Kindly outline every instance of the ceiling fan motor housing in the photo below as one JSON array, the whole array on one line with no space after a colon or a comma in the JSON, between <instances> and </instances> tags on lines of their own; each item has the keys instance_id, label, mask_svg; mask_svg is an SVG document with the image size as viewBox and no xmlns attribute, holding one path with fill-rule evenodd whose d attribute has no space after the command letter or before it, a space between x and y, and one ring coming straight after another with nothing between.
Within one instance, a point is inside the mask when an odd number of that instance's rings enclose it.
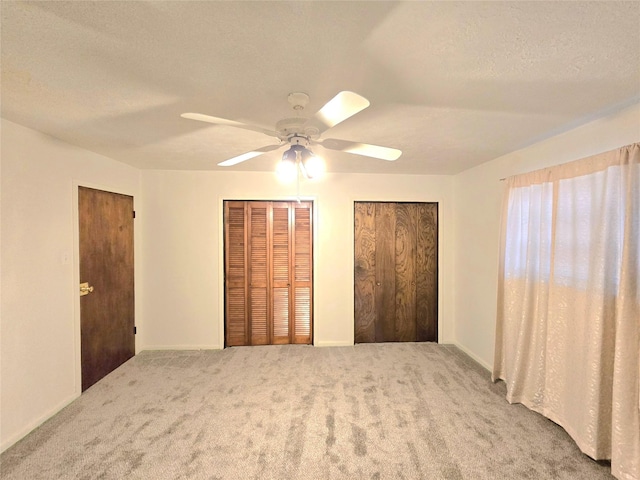
<instances>
[{"instance_id":1,"label":"ceiling fan motor housing","mask_svg":"<svg viewBox=\"0 0 640 480\"><path fill-rule=\"evenodd\" d=\"M290 135L295 134L300 134L304 133L304 125L307 119L302 117L292 117L283 119L277 122L275 128L277 132L281 134L285 141Z\"/></svg>"},{"instance_id":2,"label":"ceiling fan motor housing","mask_svg":"<svg viewBox=\"0 0 640 480\"><path fill-rule=\"evenodd\" d=\"M276 131L281 134L281 140L291 143L299 143L297 136L305 136L308 142L311 137L318 137L320 132L318 128L310 125L305 125L309 118L298 116L296 117L286 118L280 121L276 125ZM308 105L309 97L306 93L300 92L293 92L288 95L288 101L294 111L300 113Z\"/></svg>"},{"instance_id":3,"label":"ceiling fan motor housing","mask_svg":"<svg viewBox=\"0 0 640 480\"><path fill-rule=\"evenodd\" d=\"M307 119L303 117L292 117L290 118L286 118L276 123L275 130L280 134L279 136L281 140L291 143L298 143L299 137L305 137L307 142L313 137L317 137L319 134L317 127L306 125Z\"/></svg>"}]
</instances>

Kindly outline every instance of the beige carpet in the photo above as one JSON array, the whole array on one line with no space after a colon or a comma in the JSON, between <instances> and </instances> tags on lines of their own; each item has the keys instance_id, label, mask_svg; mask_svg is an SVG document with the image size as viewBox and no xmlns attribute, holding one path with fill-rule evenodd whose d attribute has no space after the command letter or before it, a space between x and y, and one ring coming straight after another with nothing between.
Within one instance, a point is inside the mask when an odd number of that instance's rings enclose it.
<instances>
[{"instance_id":1,"label":"beige carpet","mask_svg":"<svg viewBox=\"0 0 640 480\"><path fill-rule=\"evenodd\" d=\"M1 456L1 479L473 479L611 479L610 468L585 457L560 427L523 407L506 403L503 384L491 384L489 373L452 346L406 343L326 348L303 346L240 347L217 351L171 352L143 352L88 390L79 399Z\"/></svg>"}]
</instances>

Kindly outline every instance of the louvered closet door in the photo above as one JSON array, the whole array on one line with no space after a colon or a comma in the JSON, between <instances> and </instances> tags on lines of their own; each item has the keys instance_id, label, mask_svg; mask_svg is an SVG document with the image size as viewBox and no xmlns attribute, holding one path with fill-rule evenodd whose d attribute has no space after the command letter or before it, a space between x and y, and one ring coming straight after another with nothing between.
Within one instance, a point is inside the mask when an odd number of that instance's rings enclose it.
<instances>
[{"instance_id":1,"label":"louvered closet door","mask_svg":"<svg viewBox=\"0 0 640 480\"><path fill-rule=\"evenodd\" d=\"M272 276L273 280L272 291L273 344L285 344L290 343L290 291L291 287L290 274L291 245L290 218L290 209L288 203L274 203L272 205Z\"/></svg>"},{"instance_id":2,"label":"louvered closet door","mask_svg":"<svg viewBox=\"0 0 640 480\"><path fill-rule=\"evenodd\" d=\"M226 342L227 346L244 345L249 343L248 316L248 311L246 307L247 290L246 261L247 246L245 223L246 223L244 202L225 202L225 298Z\"/></svg>"},{"instance_id":3,"label":"louvered closet door","mask_svg":"<svg viewBox=\"0 0 640 480\"><path fill-rule=\"evenodd\" d=\"M313 297L312 280L313 276L312 265L313 261L312 248L312 203L293 203L293 240L294 244L293 269L293 330L292 343L310 344L312 339L312 313Z\"/></svg>"},{"instance_id":4,"label":"louvered closet door","mask_svg":"<svg viewBox=\"0 0 640 480\"><path fill-rule=\"evenodd\" d=\"M298 343L312 343L312 332L313 291L312 284L312 204L292 202L241 202L225 201L225 312L226 346Z\"/></svg>"},{"instance_id":5,"label":"louvered closet door","mask_svg":"<svg viewBox=\"0 0 640 480\"><path fill-rule=\"evenodd\" d=\"M270 340L268 324L269 310L268 294L269 284L269 269L268 260L270 256L268 238L270 237L269 230L270 205L252 202L248 204L249 227L249 246L248 253L249 263L248 267L249 287L248 309L249 313L249 323L251 327L251 344L256 345L270 344Z\"/></svg>"}]
</instances>

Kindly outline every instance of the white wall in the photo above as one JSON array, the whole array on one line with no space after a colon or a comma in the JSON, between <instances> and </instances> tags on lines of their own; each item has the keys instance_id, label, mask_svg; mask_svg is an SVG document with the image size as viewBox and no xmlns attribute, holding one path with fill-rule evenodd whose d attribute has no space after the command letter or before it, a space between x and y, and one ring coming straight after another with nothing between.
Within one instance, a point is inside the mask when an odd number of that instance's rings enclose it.
<instances>
[{"instance_id":1,"label":"white wall","mask_svg":"<svg viewBox=\"0 0 640 480\"><path fill-rule=\"evenodd\" d=\"M59 141L2 119L1 126L1 235L2 239L1 262L0 391L0 448L5 449L79 395L81 389L80 378L77 219L77 185L83 185L133 195L136 201L139 194L139 171L120 163ZM136 279L136 294L142 285L139 275ZM140 234L136 231L136 244L140 244ZM140 310L136 307L136 317L140 319ZM138 248L135 255L140 258Z\"/></svg>"},{"instance_id":2,"label":"white wall","mask_svg":"<svg viewBox=\"0 0 640 480\"><path fill-rule=\"evenodd\" d=\"M640 141L640 104L636 104L617 113L488 162L454 177L454 218L455 256L454 291L455 319L454 326L456 343L482 364L491 369L493 364L501 205L503 186L501 178L575 160Z\"/></svg>"},{"instance_id":3,"label":"white wall","mask_svg":"<svg viewBox=\"0 0 640 480\"><path fill-rule=\"evenodd\" d=\"M295 186L281 185L272 173L163 171L142 171L143 205L143 274L145 286L142 298L147 327L142 336L145 348L221 348L223 344L223 276L222 199L289 199L295 196ZM441 342L452 342L452 292L453 247L452 177L432 176L342 174L330 175L319 181L301 183L301 196L313 199L316 212L314 254L314 344L319 346L334 345L352 345L354 340L353 259L353 204L354 200L373 201L414 201L439 202L439 286L439 321Z\"/></svg>"}]
</instances>

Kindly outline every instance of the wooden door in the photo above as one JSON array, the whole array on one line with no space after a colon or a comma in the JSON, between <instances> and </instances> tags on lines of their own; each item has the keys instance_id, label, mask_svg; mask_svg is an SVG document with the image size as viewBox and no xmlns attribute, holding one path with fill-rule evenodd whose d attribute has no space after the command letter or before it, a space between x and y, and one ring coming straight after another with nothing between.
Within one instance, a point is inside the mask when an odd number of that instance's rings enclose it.
<instances>
[{"instance_id":1,"label":"wooden door","mask_svg":"<svg viewBox=\"0 0 640 480\"><path fill-rule=\"evenodd\" d=\"M417 244L417 204L400 203L395 205L396 221L394 254L395 252L395 276L396 280L395 299L395 340L404 342L417 341L416 277L421 274L421 267L417 262L416 252Z\"/></svg>"},{"instance_id":2,"label":"wooden door","mask_svg":"<svg viewBox=\"0 0 640 480\"><path fill-rule=\"evenodd\" d=\"M133 356L135 352L133 217L133 197L83 187L79 187L78 193L79 211L79 240L80 282L90 284L92 292L80 297L81 329L81 356L82 390L85 390Z\"/></svg>"},{"instance_id":3,"label":"wooden door","mask_svg":"<svg viewBox=\"0 0 640 480\"><path fill-rule=\"evenodd\" d=\"M416 291L416 341L430 341L437 342L438 338L438 203L418 203L417 207L416 228L417 235L416 242L416 275L415 279Z\"/></svg>"},{"instance_id":4,"label":"wooden door","mask_svg":"<svg viewBox=\"0 0 640 480\"><path fill-rule=\"evenodd\" d=\"M225 227L225 346L303 343L309 344L312 340L312 204L308 202L264 202L224 201Z\"/></svg>"},{"instance_id":5,"label":"wooden door","mask_svg":"<svg viewBox=\"0 0 640 480\"><path fill-rule=\"evenodd\" d=\"M247 215L244 202L225 202L224 214L225 218L225 238L224 242L225 258L225 336L227 345L245 345L249 336L249 329L247 301L248 291L248 277L247 273L248 263L248 247L246 223Z\"/></svg>"},{"instance_id":6,"label":"wooden door","mask_svg":"<svg viewBox=\"0 0 640 480\"><path fill-rule=\"evenodd\" d=\"M272 268L271 275L272 281L270 311L272 322L272 344L284 344L293 343L291 337L292 330L291 319L291 288L292 284L291 273L291 265L294 253L292 249L291 238L293 229L291 223L292 213L291 204L284 202L272 202L271 206L272 210L271 233L271 248Z\"/></svg>"},{"instance_id":7,"label":"wooden door","mask_svg":"<svg viewBox=\"0 0 640 480\"><path fill-rule=\"evenodd\" d=\"M395 341L395 320L396 302L395 298L396 286L395 263L395 238L396 218L395 205L380 203L374 205L374 225L375 229L373 233L376 242L372 245L374 249L375 309L375 339L379 342Z\"/></svg>"},{"instance_id":8,"label":"wooden door","mask_svg":"<svg viewBox=\"0 0 640 480\"><path fill-rule=\"evenodd\" d=\"M248 229L249 235L247 275L249 280L248 298L249 312L249 320L251 327L251 333L250 337L253 345L263 345L271 343L268 321L269 317L269 301L268 296L270 287L269 268L269 259L270 255L268 242L270 225L269 218L271 213L268 205L255 202L250 202L247 207L250 224Z\"/></svg>"},{"instance_id":9,"label":"wooden door","mask_svg":"<svg viewBox=\"0 0 640 480\"><path fill-rule=\"evenodd\" d=\"M313 298L313 227L312 202L293 202L291 210L293 214L292 225L292 234L293 256L291 265L292 271L291 275L292 281L292 295L291 299L292 311L290 316L292 324L291 338L293 343L300 344L312 344Z\"/></svg>"},{"instance_id":10,"label":"wooden door","mask_svg":"<svg viewBox=\"0 0 640 480\"><path fill-rule=\"evenodd\" d=\"M437 203L402 203L356 202L354 207L355 269L354 299L355 303L355 343L402 341L437 341Z\"/></svg>"}]
</instances>

